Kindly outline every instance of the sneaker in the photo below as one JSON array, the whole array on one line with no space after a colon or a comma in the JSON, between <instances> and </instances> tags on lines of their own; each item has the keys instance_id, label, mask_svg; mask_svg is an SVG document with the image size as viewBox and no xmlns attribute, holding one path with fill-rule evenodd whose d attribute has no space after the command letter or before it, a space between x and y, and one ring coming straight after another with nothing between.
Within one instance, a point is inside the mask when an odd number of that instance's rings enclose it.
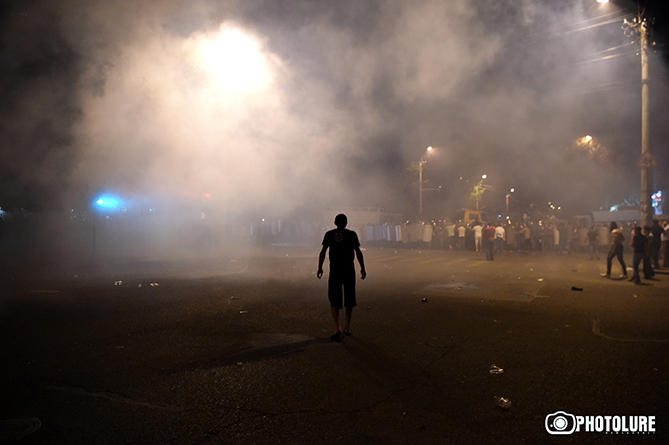
<instances>
[{"instance_id":1,"label":"sneaker","mask_svg":"<svg viewBox=\"0 0 669 445\"><path fill-rule=\"evenodd\" d=\"M336 333L332 335L331 334L330 340L334 342L341 342L342 340L342 334L340 333Z\"/></svg>"},{"instance_id":2,"label":"sneaker","mask_svg":"<svg viewBox=\"0 0 669 445\"><path fill-rule=\"evenodd\" d=\"M603 273L599 275L603 278L610 278L610 275L608 274Z\"/></svg>"}]
</instances>

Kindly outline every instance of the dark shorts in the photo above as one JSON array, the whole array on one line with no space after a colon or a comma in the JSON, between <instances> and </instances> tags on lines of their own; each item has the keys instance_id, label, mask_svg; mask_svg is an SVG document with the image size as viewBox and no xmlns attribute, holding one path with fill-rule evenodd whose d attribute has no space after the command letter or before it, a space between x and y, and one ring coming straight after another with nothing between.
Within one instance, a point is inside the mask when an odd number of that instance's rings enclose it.
<instances>
[{"instance_id":1,"label":"dark shorts","mask_svg":"<svg viewBox=\"0 0 669 445\"><path fill-rule=\"evenodd\" d=\"M349 269L351 270L341 271L330 269L330 272L328 282L328 296L331 306L338 309L342 309L343 306L351 308L356 306L355 277L355 268Z\"/></svg>"}]
</instances>

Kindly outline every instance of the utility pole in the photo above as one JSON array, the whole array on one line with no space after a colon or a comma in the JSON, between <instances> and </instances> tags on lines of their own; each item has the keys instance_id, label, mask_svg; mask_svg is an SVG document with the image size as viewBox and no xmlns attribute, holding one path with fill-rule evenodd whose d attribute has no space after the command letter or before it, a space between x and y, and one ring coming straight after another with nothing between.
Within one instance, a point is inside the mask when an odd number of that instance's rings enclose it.
<instances>
[{"instance_id":1,"label":"utility pole","mask_svg":"<svg viewBox=\"0 0 669 445\"><path fill-rule=\"evenodd\" d=\"M419 174L419 206L418 210L419 216L422 216L423 210L423 166L427 161L422 159L418 162Z\"/></svg>"},{"instance_id":2,"label":"utility pole","mask_svg":"<svg viewBox=\"0 0 669 445\"><path fill-rule=\"evenodd\" d=\"M433 153L434 149L432 146L428 146L418 162L419 178L418 186L419 188L419 202L418 211L419 217L422 217L423 209L423 166L427 161L426 156Z\"/></svg>"},{"instance_id":3,"label":"utility pole","mask_svg":"<svg viewBox=\"0 0 669 445\"><path fill-rule=\"evenodd\" d=\"M624 19L624 25L626 30L632 30L639 34L640 40L641 76L641 156L638 165L641 171L641 198L640 223L642 226L651 225L652 221L652 210L650 194L652 193L653 185L652 170L655 166L655 162L651 152L650 135L649 71L648 56L648 20L641 14L631 21Z\"/></svg>"}]
</instances>

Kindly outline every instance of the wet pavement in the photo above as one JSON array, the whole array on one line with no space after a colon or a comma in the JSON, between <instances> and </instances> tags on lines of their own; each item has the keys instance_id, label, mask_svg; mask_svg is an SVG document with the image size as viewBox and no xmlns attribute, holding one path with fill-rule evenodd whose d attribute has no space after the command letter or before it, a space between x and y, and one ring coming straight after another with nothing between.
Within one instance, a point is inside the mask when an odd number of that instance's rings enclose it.
<instances>
[{"instance_id":1,"label":"wet pavement","mask_svg":"<svg viewBox=\"0 0 669 445\"><path fill-rule=\"evenodd\" d=\"M469 252L371 249L365 252L369 278L358 282L358 306L354 313L353 336L332 344L325 281L314 278L317 250L284 248L249 252L212 261L127 264L73 269L31 276L27 274L8 276L0 309L3 358L2 419L38 418L41 427L21 443L430 443L607 442L630 443L665 440L669 422L669 274L643 286L598 277L605 264L580 255L503 253L493 262ZM550 436L544 428L545 415L561 410L578 415L656 415L657 431L654 435L578 433L567 437ZM500 397L512 402L508 408L497 406ZM504 370L502 374L490 374L492 364Z\"/></svg>"}]
</instances>

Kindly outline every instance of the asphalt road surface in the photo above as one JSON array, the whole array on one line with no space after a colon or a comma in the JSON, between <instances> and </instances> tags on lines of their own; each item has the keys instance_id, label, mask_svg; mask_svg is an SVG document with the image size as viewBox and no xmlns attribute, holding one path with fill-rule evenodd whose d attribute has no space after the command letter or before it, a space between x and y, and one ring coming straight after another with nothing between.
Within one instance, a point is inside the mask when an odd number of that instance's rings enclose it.
<instances>
[{"instance_id":1,"label":"asphalt road surface","mask_svg":"<svg viewBox=\"0 0 669 445\"><path fill-rule=\"evenodd\" d=\"M471 252L372 249L365 251L368 279L358 282L358 307L354 310L353 335L338 343L328 341L332 330L326 293L327 279L315 279L318 249L275 248L199 261L124 263L4 273L0 311L0 334L3 358L0 440L17 438L32 425L34 431L19 443L145 444L282 443L386 444L391 443L638 443L667 441L669 426L669 275L658 274L658 279L640 287L626 281L601 279L605 260L592 261L583 255L502 253L492 263ZM560 410L577 415L655 415L655 434L608 434L580 432L564 436L549 436L544 425L546 415ZM496 396L510 400L510 408L498 407ZM502 374L490 374L491 364L504 369Z\"/></svg>"}]
</instances>

